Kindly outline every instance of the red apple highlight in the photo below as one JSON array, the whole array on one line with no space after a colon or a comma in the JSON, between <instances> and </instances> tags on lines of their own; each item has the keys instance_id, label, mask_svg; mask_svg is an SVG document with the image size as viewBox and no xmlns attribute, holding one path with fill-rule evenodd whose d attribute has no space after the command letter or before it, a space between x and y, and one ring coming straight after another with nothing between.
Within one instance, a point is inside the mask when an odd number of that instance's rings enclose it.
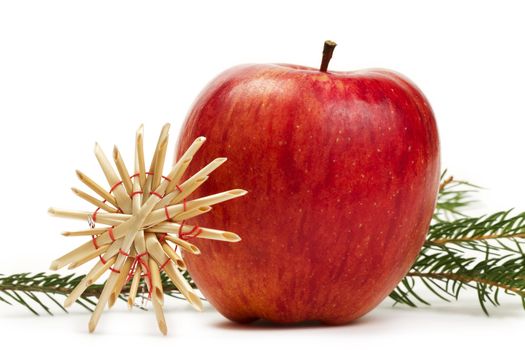
<instances>
[{"instance_id":1,"label":"red apple highlight","mask_svg":"<svg viewBox=\"0 0 525 350\"><path fill-rule=\"evenodd\" d=\"M422 246L434 209L439 182L440 164L438 132L431 108L421 92L413 83L397 73L379 69L348 72L325 71L290 64L254 64L234 67L221 74L208 85L197 99L182 129L177 152L179 157L197 136L207 136L207 141L188 169L191 175L217 156L228 156L228 162L214 173L195 195L200 196L233 188L243 188L250 191L245 198L216 206L213 212L194 221L202 226L230 230L239 234L243 240L236 244L198 239L201 256L185 255L189 272L204 295L219 312L233 321L247 322L260 318L280 323L317 320L330 324L347 323L367 313L388 295L410 268Z\"/></svg>"}]
</instances>

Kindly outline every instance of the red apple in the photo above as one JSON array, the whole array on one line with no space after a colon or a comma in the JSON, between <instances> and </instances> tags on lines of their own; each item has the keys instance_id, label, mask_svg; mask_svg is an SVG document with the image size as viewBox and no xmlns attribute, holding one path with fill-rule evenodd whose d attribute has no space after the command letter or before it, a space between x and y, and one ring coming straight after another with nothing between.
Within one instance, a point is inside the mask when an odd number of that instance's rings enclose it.
<instances>
[{"instance_id":1,"label":"red apple","mask_svg":"<svg viewBox=\"0 0 525 350\"><path fill-rule=\"evenodd\" d=\"M196 194L201 196L234 188L243 188L249 191L247 197L222 204L196 220L201 226L237 232L243 240L235 244L193 238L203 253L199 256L185 255L189 272L204 295L225 317L238 322L248 322L259 318L281 323L315 320L330 324L348 323L370 311L390 293L407 272L421 249L433 213L439 184L440 164L438 132L431 107L419 89L405 77L391 71L379 69L345 72L325 71L330 55L326 53L322 70L289 64L253 64L234 67L221 74L208 85L197 99L182 129L177 152L179 157L197 136L206 136L207 141L189 168L189 174L196 172L215 157L228 156L228 162L214 173Z\"/></svg>"}]
</instances>

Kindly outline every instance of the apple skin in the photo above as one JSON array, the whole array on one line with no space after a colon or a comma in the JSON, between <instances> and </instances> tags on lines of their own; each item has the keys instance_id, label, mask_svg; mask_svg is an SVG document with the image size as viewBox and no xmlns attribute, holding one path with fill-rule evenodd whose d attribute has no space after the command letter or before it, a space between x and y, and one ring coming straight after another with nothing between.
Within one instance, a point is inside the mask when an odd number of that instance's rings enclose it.
<instances>
[{"instance_id":1,"label":"apple skin","mask_svg":"<svg viewBox=\"0 0 525 350\"><path fill-rule=\"evenodd\" d=\"M213 211L192 221L204 227L222 229L238 233L243 239L238 244L192 238L202 251L200 256L185 254L188 270L202 293L219 312L229 319L239 322L249 322L260 318L279 323L291 323L314 320L329 324L345 324L369 312L391 292L413 264L424 242L434 209L439 185L440 165L439 141L435 120L430 106L420 90L399 74L385 70L366 70L351 72L321 72L312 68L290 65L267 64L237 66L224 72L209 84L196 100L182 128L177 151L178 158L197 136L204 136L208 139L189 167L189 174L193 174L216 157L228 156L228 162L212 174L209 179L195 194L201 196L236 188L247 189L247 196L214 206Z\"/></svg>"}]
</instances>

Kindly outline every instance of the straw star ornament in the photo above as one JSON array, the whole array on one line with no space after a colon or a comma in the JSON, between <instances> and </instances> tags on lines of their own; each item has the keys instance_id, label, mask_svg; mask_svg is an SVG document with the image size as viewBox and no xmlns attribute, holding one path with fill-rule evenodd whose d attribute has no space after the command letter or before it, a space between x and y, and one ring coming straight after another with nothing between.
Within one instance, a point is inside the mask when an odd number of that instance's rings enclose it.
<instances>
[{"instance_id":1,"label":"straw star ornament","mask_svg":"<svg viewBox=\"0 0 525 350\"><path fill-rule=\"evenodd\" d=\"M106 305L113 306L127 282L131 282L127 303L130 308L134 305L141 279L146 283L160 331L167 335L167 328L162 307L164 300L160 272L164 271L180 292L194 308L200 311L202 307L201 299L183 276L185 264L180 250L192 254L200 254L198 247L190 242L186 238L210 239L231 242L240 242L240 236L231 232L185 224L185 221L210 211L213 205L245 195L245 190L235 189L191 200L186 200L196 189L206 181L211 173L225 162L227 158L217 158L183 182L179 183L192 159L204 142L205 137L198 137L174 165L166 176L162 176L168 141L169 123L161 131L149 170L146 172L143 145L143 125L136 132L134 172L130 175L116 146L113 153L116 171L100 147L95 144L95 155L110 186L108 191L81 172L77 171L78 178L102 199L97 198L76 188L72 189L74 193L97 208L93 211L73 211L50 208L49 213L55 216L87 221L90 227L86 230L64 232L62 235L92 237L89 241L52 262L51 269L56 270L68 265L70 270L96 258L96 263L63 303L65 307L71 306L89 286L95 283L106 271L110 272L89 323L89 332L94 331Z\"/></svg>"}]
</instances>

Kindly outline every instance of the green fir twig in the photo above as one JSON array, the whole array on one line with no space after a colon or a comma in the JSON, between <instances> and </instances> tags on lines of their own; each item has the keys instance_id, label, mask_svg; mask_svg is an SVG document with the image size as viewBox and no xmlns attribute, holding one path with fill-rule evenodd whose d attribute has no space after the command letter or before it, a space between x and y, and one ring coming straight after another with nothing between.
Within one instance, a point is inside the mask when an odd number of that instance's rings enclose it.
<instances>
[{"instance_id":1,"label":"green fir twig","mask_svg":"<svg viewBox=\"0 0 525 350\"><path fill-rule=\"evenodd\" d=\"M72 274L65 276L54 274L39 273L35 274L25 273L21 273L8 276L0 275L0 301L12 305L13 302L23 306L36 315L39 315L37 305L47 313L52 315L51 309L44 303L49 300L65 312L68 312L57 299L57 296L67 296L85 276ZM87 288L80 298L75 302L91 312L94 306L103 289L104 284L93 284ZM180 293L174 284L172 284L166 274L162 271L161 276L164 294L171 297L183 299ZM148 296L146 290L145 282L141 280L138 290L138 299L142 298L143 303L135 305L140 308L145 309L143 305ZM118 298L126 301L132 282L128 282L123 288ZM193 288L197 288L188 273L185 271L183 275Z\"/></svg>"},{"instance_id":2,"label":"green fir twig","mask_svg":"<svg viewBox=\"0 0 525 350\"><path fill-rule=\"evenodd\" d=\"M476 291L482 311L488 315L488 304L498 306L500 292L520 297L525 309L525 257L524 253L525 241L525 213L514 214L509 210L479 217L469 217L463 213L474 201L472 197L480 188L464 181L458 181L446 176L444 172L434 218L428 232L426 241L417 259L406 276L389 296L397 303L415 307L419 304L429 305L428 301L419 294L420 287L424 287L441 299L449 301L458 299L462 291L472 289Z\"/></svg>"}]
</instances>

